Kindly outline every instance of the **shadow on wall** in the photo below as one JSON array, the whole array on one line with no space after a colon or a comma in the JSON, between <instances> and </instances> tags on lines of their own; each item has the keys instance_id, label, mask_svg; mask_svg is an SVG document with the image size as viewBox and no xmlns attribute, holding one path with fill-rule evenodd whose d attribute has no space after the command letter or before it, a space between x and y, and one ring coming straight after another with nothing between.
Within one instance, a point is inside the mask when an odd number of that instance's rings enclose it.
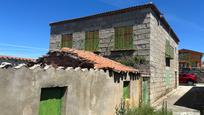
<instances>
[{"instance_id":1,"label":"shadow on wall","mask_svg":"<svg viewBox=\"0 0 204 115\"><path fill-rule=\"evenodd\" d=\"M201 115L204 115L204 87L194 87L192 88L184 95L177 101L174 105L185 107L198 110L201 112Z\"/></svg>"}]
</instances>

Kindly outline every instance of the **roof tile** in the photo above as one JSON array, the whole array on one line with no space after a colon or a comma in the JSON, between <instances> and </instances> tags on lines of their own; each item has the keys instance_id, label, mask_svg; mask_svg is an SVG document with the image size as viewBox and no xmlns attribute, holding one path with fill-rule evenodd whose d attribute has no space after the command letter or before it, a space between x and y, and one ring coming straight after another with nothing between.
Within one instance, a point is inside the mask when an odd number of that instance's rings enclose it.
<instances>
[{"instance_id":1,"label":"roof tile","mask_svg":"<svg viewBox=\"0 0 204 115\"><path fill-rule=\"evenodd\" d=\"M34 59L28 58L24 58L11 56L1 56L0 54L0 59L12 59L22 61L29 61L34 62L36 60Z\"/></svg>"},{"instance_id":2,"label":"roof tile","mask_svg":"<svg viewBox=\"0 0 204 115\"><path fill-rule=\"evenodd\" d=\"M132 67L129 67L122 64L118 62L111 60L107 58L105 58L101 56L97 55L92 52L89 51L79 50L68 48L63 48L59 51L69 53L73 55L78 56L80 58L82 58L86 60L94 63L94 68L99 69L112 69L119 72L123 71L124 72L138 72L138 70Z\"/></svg>"}]
</instances>

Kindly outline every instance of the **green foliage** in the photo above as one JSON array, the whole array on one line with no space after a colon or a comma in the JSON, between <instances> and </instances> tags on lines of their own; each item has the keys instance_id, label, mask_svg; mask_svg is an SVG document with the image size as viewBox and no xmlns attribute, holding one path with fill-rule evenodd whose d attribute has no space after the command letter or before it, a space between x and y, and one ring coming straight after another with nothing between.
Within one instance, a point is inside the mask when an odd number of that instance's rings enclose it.
<instances>
[{"instance_id":1,"label":"green foliage","mask_svg":"<svg viewBox=\"0 0 204 115\"><path fill-rule=\"evenodd\" d=\"M127 110L125 107L125 102L122 98L121 100L121 104L120 102L119 107L114 108L116 109L116 115L125 115L125 114Z\"/></svg>"},{"instance_id":2,"label":"green foliage","mask_svg":"<svg viewBox=\"0 0 204 115\"><path fill-rule=\"evenodd\" d=\"M149 105L144 105L140 107L126 108L125 107L125 103L123 100L122 103L118 106L120 107L116 108L116 115L173 115L173 113L172 112L167 110L167 104L165 103L163 103L162 109L159 110L155 110L152 106L151 108Z\"/></svg>"},{"instance_id":3,"label":"green foliage","mask_svg":"<svg viewBox=\"0 0 204 115\"><path fill-rule=\"evenodd\" d=\"M134 67L139 64L147 64L148 62L144 57L140 56L132 56L134 57L128 56L123 56L125 57L118 58L115 60L125 65L129 66Z\"/></svg>"}]
</instances>

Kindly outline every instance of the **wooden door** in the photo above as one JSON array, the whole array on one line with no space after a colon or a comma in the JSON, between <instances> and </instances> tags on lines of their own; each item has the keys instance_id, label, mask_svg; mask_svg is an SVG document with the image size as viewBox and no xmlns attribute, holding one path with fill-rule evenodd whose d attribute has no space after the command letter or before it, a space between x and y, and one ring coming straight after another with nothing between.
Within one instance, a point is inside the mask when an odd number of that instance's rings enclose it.
<instances>
[{"instance_id":1,"label":"wooden door","mask_svg":"<svg viewBox=\"0 0 204 115\"><path fill-rule=\"evenodd\" d=\"M40 107L39 111L39 115L61 115L62 101L62 97L63 97L65 93L65 89L63 88L43 88L41 91Z\"/></svg>"},{"instance_id":2,"label":"wooden door","mask_svg":"<svg viewBox=\"0 0 204 115\"><path fill-rule=\"evenodd\" d=\"M149 78L143 78L142 85L142 103L145 104L149 104Z\"/></svg>"}]
</instances>

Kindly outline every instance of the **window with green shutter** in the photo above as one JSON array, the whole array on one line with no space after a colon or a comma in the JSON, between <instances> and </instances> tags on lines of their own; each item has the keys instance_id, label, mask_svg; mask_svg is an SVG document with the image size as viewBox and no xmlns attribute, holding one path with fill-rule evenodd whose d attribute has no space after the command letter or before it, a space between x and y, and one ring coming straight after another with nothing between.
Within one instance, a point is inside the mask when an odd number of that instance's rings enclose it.
<instances>
[{"instance_id":1,"label":"window with green shutter","mask_svg":"<svg viewBox=\"0 0 204 115\"><path fill-rule=\"evenodd\" d=\"M115 30L115 49L118 50L123 49L121 50L126 49L132 49L133 47L133 26L126 26L124 27L116 27Z\"/></svg>"},{"instance_id":2,"label":"window with green shutter","mask_svg":"<svg viewBox=\"0 0 204 115\"><path fill-rule=\"evenodd\" d=\"M167 39L166 41L165 50L165 54L167 58L173 59L174 57L174 48L171 46L169 41Z\"/></svg>"},{"instance_id":3,"label":"window with green shutter","mask_svg":"<svg viewBox=\"0 0 204 115\"><path fill-rule=\"evenodd\" d=\"M61 48L66 47L72 48L72 37L73 39L72 34L63 34L62 37L61 44Z\"/></svg>"},{"instance_id":4,"label":"window with green shutter","mask_svg":"<svg viewBox=\"0 0 204 115\"><path fill-rule=\"evenodd\" d=\"M97 51L99 47L98 48L99 40L99 31L98 30L96 31L92 31L86 32L85 43L85 50L92 51Z\"/></svg>"}]
</instances>

